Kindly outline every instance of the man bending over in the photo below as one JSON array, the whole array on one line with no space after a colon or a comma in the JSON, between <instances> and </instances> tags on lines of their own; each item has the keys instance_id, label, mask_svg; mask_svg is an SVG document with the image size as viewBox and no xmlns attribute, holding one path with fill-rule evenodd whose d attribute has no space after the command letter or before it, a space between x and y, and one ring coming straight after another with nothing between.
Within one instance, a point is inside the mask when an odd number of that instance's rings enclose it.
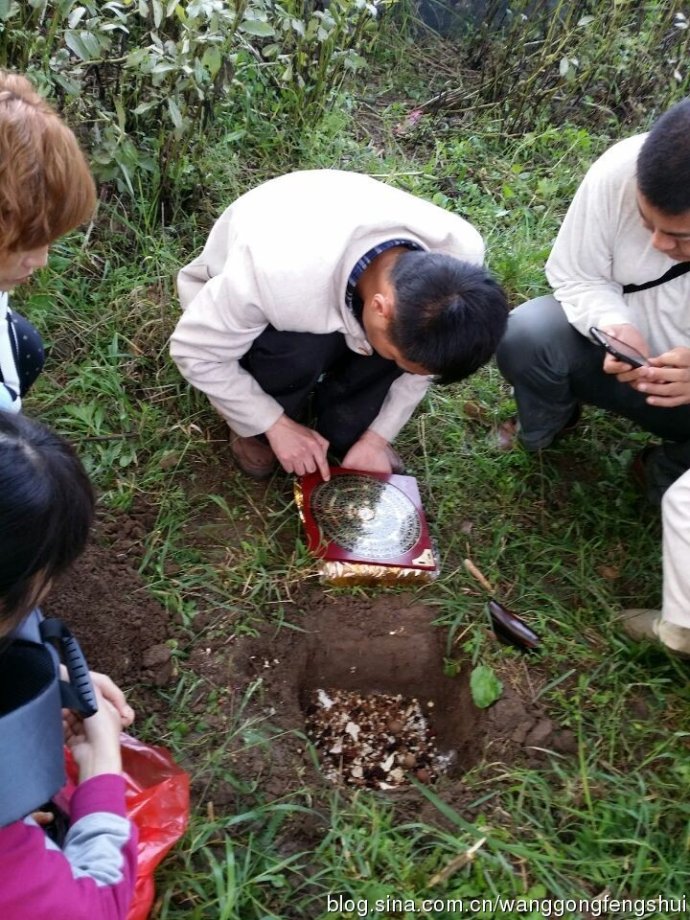
<instances>
[{"instance_id":1,"label":"man bending over","mask_svg":"<svg viewBox=\"0 0 690 920\"><path fill-rule=\"evenodd\" d=\"M503 291L483 267L484 246L480 235L464 218L361 174L332 170L298 171L266 182L237 199L216 222L201 255L179 272L178 289L184 311L171 340L171 354L184 377L203 392L230 427L230 447L240 468L255 479L269 476L278 462L285 471L300 475L318 470L328 479L328 450L348 468L388 473L401 470L401 460L390 445L425 393L432 378L441 384L463 379L490 359L504 330L508 311Z\"/></svg>"}]
</instances>

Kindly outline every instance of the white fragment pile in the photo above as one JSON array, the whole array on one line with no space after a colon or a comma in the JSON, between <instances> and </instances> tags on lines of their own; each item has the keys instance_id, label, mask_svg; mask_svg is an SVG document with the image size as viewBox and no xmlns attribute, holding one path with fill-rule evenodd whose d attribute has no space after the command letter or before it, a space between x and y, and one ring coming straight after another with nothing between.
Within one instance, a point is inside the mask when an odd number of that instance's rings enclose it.
<instances>
[{"instance_id":1,"label":"white fragment pile","mask_svg":"<svg viewBox=\"0 0 690 920\"><path fill-rule=\"evenodd\" d=\"M324 775L332 782L373 789L390 790L409 785L412 777L423 783L432 783L447 764L436 749L433 731L426 716L433 711L433 702L429 701L424 707L414 698L379 693L365 694L355 691L317 689L312 694L306 710L306 731L317 752Z\"/></svg>"}]
</instances>

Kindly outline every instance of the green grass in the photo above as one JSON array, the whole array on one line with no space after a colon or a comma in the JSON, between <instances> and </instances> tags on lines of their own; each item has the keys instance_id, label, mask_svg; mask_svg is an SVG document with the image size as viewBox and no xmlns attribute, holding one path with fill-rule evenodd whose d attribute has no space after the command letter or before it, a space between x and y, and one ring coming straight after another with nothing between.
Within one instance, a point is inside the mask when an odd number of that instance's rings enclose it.
<instances>
[{"instance_id":1,"label":"green grass","mask_svg":"<svg viewBox=\"0 0 690 920\"><path fill-rule=\"evenodd\" d=\"M140 721L143 735L167 744L194 769L198 793L190 830L159 873L157 917L239 920L327 916L327 895L353 900L355 907L329 916L362 917L361 905L388 898L593 897L607 890L615 897L678 897L688 889L690 730L687 667L622 639L615 620L622 606L658 606L660 587L660 524L627 480L626 465L645 438L622 423L589 409L577 434L543 456L498 452L491 429L515 411L509 389L492 366L459 386L433 391L398 441L422 489L443 559L443 577L422 595L473 659L498 669L520 657L487 641L482 593L462 566L468 555L543 638L543 652L533 665L550 719L576 733L578 756L556 756L541 770L506 763L473 770L465 779L475 816L469 821L427 788L427 821L402 819L391 803L370 794L319 796L305 786L279 802L266 797L260 783L241 782L225 754L235 742L271 748L271 722L249 715L249 696L211 695L202 715L192 705L208 688L189 663L189 652L211 631L253 636L263 627L300 629L290 598L310 572L287 481L278 476L260 493L231 468L217 442L222 428L203 398L186 387L167 356L166 342L177 317L173 274L199 247L214 216L232 197L271 175L295 168L333 166L368 171L461 213L483 231L490 263L515 303L546 290L542 267L560 221L585 169L617 133L614 121L588 131L581 123L551 124L546 112L526 133L506 138L494 113L481 109L425 116L415 129L395 132L409 108L432 96L423 49L410 45L384 52L396 67L382 67L360 103L337 106L311 133L295 135L266 123L252 138L233 130L198 168L209 179L189 213L175 213L164 228L154 231L146 200L129 214L115 201L103 206L88 240L77 236L55 245L49 269L13 302L41 328L52 350L49 365L25 408L74 440L109 508L126 511L139 496L158 508L141 567L150 589L180 622L174 653L180 680L163 696L167 715ZM204 811L219 782L234 789L234 802L223 815ZM432 877L484 837L473 859L435 886ZM314 846L295 852L289 842L297 821L313 826ZM458 916L450 912L372 911L367 917ZM208 721L222 709L230 714L221 734ZM214 619L199 633L194 621L211 610ZM466 405L480 408L480 420L467 418ZM439 89L450 71L433 74ZM624 916L663 917L655 911ZM493 916L526 916L514 910Z\"/></svg>"}]
</instances>

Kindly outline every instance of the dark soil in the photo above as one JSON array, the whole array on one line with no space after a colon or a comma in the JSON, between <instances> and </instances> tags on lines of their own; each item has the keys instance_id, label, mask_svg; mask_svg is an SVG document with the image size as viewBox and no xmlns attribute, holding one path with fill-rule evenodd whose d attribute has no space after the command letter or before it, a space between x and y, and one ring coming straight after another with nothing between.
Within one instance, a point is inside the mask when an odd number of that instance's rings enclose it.
<instances>
[{"instance_id":1,"label":"dark soil","mask_svg":"<svg viewBox=\"0 0 690 920\"><path fill-rule=\"evenodd\" d=\"M334 786L323 778L307 748L304 715L310 695L317 687L396 694L419 699L429 710L438 750L449 755L450 768L433 787L449 806L466 814L477 793L463 780L468 771L480 771L486 779L506 764L547 765L550 750L569 757L577 750L573 734L556 726L538 699L538 690L548 679L537 660L507 653L499 676L505 686L502 698L486 711L474 707L469 690L470 662L460 660L454 677L447 676L446 630L432 624L437 611L416 594L329 592L317 586L305 587L290 607L288 623L267 625L257 638L237 638L225 614L211 610L198 614L191 637L149 593L139 571L145 540L155 524L155 510L143 506L126 515L102 517L87 553L53 590L44 612L64 619L80 641L92 669L110 674L126 691L142 717L154 714L147 731L166 731L171 714L158 688L177 686L169 642L174 638L187 657L179 666L192 673L194 689L188 703L188 729L179 758L192 775L196 808L218 814L236 809L239 795L253 795L276 799L309 787L312 804L329 795ZM409 786L389 792L370 793L390 797L403 819L440 822L440 814L416 788ZM321 831L305 820L291 831L297 838L289 844L309 846L309 834L316 839ZM213 544L217 535L212 521L199 521L198 545ZM208 771L221 749L227 752L223 770ZM230 487L224 467L223 488Z\"/></svg>"},{"instance_id":2,"label":"dark soil","mask_svg":"<svg viewBox=\"0 0 690 920\"><path fill-rule=\"evenodd\" d=\"M446 631L431 624L436 612L416 595L380 594L331 595L318 587L306 588L290 610L290 623L268 625L257 638L236 638L225 623L214 629L213 615L199 615L192 641L150 595L138 570L144 538L153 525L154 512L144 507L128 515L101 519L87 554L55 588L44 608L47 614L61 616L81 641L91 667L109 674L128 691L135 708L157 712L161 727L167 722L166 704L154 688L174 685L176 677L167 640L177 636L190 654L183 666L193 672L199 686L189 704L190 731L184 764L193 775L198 808L222 813L236 808L238 791L278 799L309 786L313 803L332 790L305 749L305 711L311 692L320 687L415 696L433 712L432 723L438 749L451 755L451 769L435 783L435 791L453 808L467 814L467 805L478 795L462 781L468 770L483 770L483 764L547 764L549 750L570 757L577 748L572 733L555 725L536 696L545 679L536 662L508 654L499 675L504 685L503 697L486 711L474 707L469 690L470 663L462 660L456 676L446 676ZM439 822L440 816L417 789L409 787L388 794L405 818ZM233 783L205 777L204 765L222 746ZM306 823L303 836L312 833Z\"/></svg>"},{"instance_id":3,"label":"dark soil","mask_svg":"<svg viewBox=\"0 0 690 920\"><path fill-rule=\"evenodd\" d=\"M169 648L165 643L171 632L170 616L164 608L151 597L138 570L143 552L144 541L155 520L155 512L143 507L129 515L99 519L88 549L70 571L54 586L43 608L46 615L60 617L78 638L91 669L108 674L124 689L135 689L135 697L147 685L163 686L172 678L172 662Z\"/></svg>"},{"instance_id":4,"label":"dark soil","mask_svg":"<svg viewBox=\"0 0 690 920\"><path fill-rule=\"evenodd\" d=\"M486 711L475 708L469 692L470 662L460 662L460 672L453 677L445 676L445 631L431 624L436 612L413 595L331 597L316 589L309 589L291 620L299 629L286 628L236 645L233 662L245 675L242 682L259 681L264 714L277 733L268 745L233 752L234 769L241 777L253 777L271 799L309 784L317 797L332 788L305 752L305 711L314 689L327 688L396 694L416 698L435 714L430 718L439 752L452 755L450 769L434 787L450 806L462 811L476 795L463 781L464 774L486 762L545 764L549 749L568 756L577 749L573 734L554 725L542 705L533 700L541 684L537 671L525 677L527 664L510 656L500 676L504 685L504 697ZM436 822L439 817L417 790L408 788L391 793L398 808L408 816ZM222 787L214 789L217 804L225 798Z\"/></svg>"}]
</instances>

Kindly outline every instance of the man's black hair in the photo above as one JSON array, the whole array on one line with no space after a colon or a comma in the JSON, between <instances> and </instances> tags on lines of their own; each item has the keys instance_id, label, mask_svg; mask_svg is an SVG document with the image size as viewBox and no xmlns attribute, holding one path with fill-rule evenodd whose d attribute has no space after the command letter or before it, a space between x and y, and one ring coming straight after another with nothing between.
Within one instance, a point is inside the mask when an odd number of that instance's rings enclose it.
<instances>
[{"instance_id":1,"label":"man's black hair","mask_svg":"<svg viewBox=\"0 0 690 920\"><path fill-rule=\"evenodd\" d=\"M392 266L390 277L395 290L395 309L388 331L389 338L406 360L419 365L435 376L437 383L445 384L464 379L488 361L494 353L506 327L508 307L504 291L485 269L441 253L410 251L401 254Z\"/></svg>"},{"instance_id":2,"label":"man's black hair","mask_svg":"<svg viewBox=\"0 0 690 920\"><path fill-rule=\"evenodd\" d=\"M690 99L685 99L671 108L656 121L644 142L637 159L637 178L638 186L644 197L652 205L668 215L677 215L690 211Z\"/></svg>"},{"instance_id":3,"label":"man's black hair","mask_svg":"<svg viewBox=\"0 0 690 920\"><path fill-rule=\"evenodd\" d=\"M0 635L30 611L38 596L51 579L61 574L80 555L86 544L94 512L94 496L90 482L78 458L68 443L45 427L22 416L0 411Z\"/></svg>"}]
</instances>

